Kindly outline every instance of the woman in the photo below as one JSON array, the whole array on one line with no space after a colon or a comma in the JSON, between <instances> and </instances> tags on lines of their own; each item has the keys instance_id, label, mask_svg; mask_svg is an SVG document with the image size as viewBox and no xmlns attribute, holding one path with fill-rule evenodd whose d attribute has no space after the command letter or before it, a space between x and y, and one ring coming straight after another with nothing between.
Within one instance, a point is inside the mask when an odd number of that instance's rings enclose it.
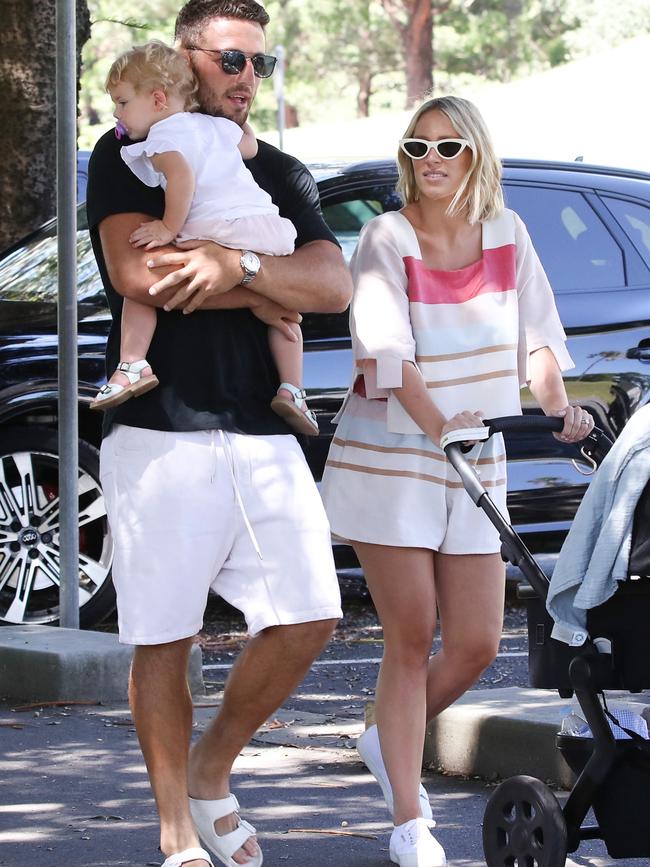
<instances>
[{"instance_id":1,"label":"woman","mask_svg":"<svg viewBox=\"0 0 650 867\"><path fill-rule=\"evenodd\" d=\"M406 204L401 211L382 214L364 227L351 265L355 284L350 318L355 367L354 384L340 413L321 488L334 534L351 542L360 561L384 631L384 654L376 691L376 728L368 729L356 746L382 787L395 825L390 844L390 859L404 867L439 867L446 864L445 851L430 833L431 806L419 780L426 724L467 690L496 656L502 629L505 572L497 532L468 496L439 446L441 436L452 429L480 427L482 417L520 414L519 387L526 382L544 413L565 418L560 440L574 443L590 433L594 421L578 407L569 406L561 371L573 367L550 287L522 221L504 206L500 183L500 165L479 111L465 99L446 97L429 100L415 113L400 143L398 188ZM506 459L501 435L475 446L469 456L498 506L506 510ZM438 609L443 648L429 660Z\"/></svg>"}]
</instances>

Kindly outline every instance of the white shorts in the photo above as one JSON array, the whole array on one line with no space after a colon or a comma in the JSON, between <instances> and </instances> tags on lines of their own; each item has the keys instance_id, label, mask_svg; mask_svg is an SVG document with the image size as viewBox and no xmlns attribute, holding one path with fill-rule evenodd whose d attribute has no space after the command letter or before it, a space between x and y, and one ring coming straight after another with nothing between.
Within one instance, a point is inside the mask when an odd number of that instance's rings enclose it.
<instances>
[{"instance_id":1,"label":"white shorts","mask_svg":"<svg viewBox=\"0 0 650 867\"><path fill-rule=\"evenodd\" d=\"M292 435L250 436L217 431L165 432L116 425L101 446L101 480L115 546L113 577L117 595L120 642L139 645L166 643L195 635L200 629L210 588L243 613L252 636L270 626L308 622L341 617L339 586L334 566L328 522L315 484L296 439Z\"/></svg>"}]
</instances>

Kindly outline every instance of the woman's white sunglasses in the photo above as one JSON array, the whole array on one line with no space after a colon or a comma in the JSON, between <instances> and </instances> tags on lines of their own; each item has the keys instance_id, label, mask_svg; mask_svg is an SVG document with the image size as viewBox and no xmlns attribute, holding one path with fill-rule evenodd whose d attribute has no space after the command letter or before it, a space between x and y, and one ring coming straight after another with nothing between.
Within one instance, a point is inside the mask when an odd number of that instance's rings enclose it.
<instances>
[{"instance_id":1,"label":"woman's white sunglasses","mask_svg":"<svg viewBox=\"0 0 650 867\"><path fill-rule=\"evenodd\" d=\"M424 159L429 153L432 148L442 160L447 160L454 159L460 155L466 147L470 147L470 143L466 140L462 139L443 139L435 142L414 138L408 138L399 140L399 145L403 152L412 159L417 160Z\"/></svg>"}]
</instances>

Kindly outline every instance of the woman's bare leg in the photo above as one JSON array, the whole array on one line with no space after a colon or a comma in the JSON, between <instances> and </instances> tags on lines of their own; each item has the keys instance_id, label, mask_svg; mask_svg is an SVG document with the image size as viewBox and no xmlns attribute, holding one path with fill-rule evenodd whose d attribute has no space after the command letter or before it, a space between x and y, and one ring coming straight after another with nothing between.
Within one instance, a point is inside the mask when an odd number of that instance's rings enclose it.
<instances>
[{"instance_id":1,"label":"woman's bare leg","mask_svg":"<svg viewBox=\"0 0 650 867\"><path fill-rule=\"evenodd\" d=\"M435 629L436 594L434 584L434 553L425 549L391 547L355 542L353 546L360 562L382 626L384 635L384 653L376 690L376 716L382 754L394 796L394 824L398 825L420 816L419 792L426 718L426 698L427 666Z\"/></svg>"},{"instance_id":2,"label":"woman's bare leg","mask_svg":"<svg viewBox=\"0 0 650 867\"><path fill-rule=\"evenodd\" d=\"M431 720L458 698L477 681L481 674L494 660L498 651L502 631L505 587L505 568L499 554L475 555L454 555L435 553L436 592L443 648L429 662L427 682L427 721Z\"/></svg>"}]
</instances>

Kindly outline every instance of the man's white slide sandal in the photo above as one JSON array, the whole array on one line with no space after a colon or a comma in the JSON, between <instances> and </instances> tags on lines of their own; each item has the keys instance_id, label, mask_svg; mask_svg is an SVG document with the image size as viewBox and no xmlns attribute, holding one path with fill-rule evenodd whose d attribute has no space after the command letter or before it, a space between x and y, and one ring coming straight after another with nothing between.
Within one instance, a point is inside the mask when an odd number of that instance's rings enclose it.
<instances>
[{"instance_id":1,"label":"man's white slide sandal","mask_svg":"<svg viewBox=\"0 0 650 867\"><path fill-rule=\"evenodd\" d=\"M203 848L194 847L172 855L167 858L160 867L180 867L190 861L204 859L212 867L214 866L208 853Z\"/></svg>"},{"instance_id":2,"label":"man's white slide sandal","mask_svg":"<svg viewBox=\"0 0 650 867\"><path fill-rule=\"evenodd\" d=\"M239 814L239 804L234 794L229 794L226 798L214 800L206 800L189 798L190 809L193 820L202 843L213 853L220 862L228 867L243 867L235 862L232 857L246 842L250 837L256 835L256 829L242 818L238 827L233 831L223 835L217 835L214 829L214 821L234 813ZM249 858L244 867L261 867L264 859L260 848L257 855Z\"/></svg>"},{"instance_id":3,"label":"man's white slide sandal","mask_svg":"<svg viewBox=\"0 0 650 867\"><path fill-rule=\"evenodd\" d=\"M151 365L145 359L131 362L120 362L116 370L125 375L130 384L126 386L108 383L102 386L95 398L90 405L91 410L106 410L119 405L132 397L141 395L158 386L159 380L153 373L148 376L142 376L142 371Z\"/></svg>"},{"instance_id":4,"label":"man's white slide sandal","mask_svg":"<svg viewBox=\"0 0 650 867\"><path fill-rule=\"evenodd\" d=\"M373 724L357 739L356 748L363 761L375 778L380 786L392 818L394 811L394 802L392 790L381 752L377 727ZM431 827L435 827L429 798L424 786L420 783L419 792L420 809L423 817Z\"/></svg>"},{"instance_id":5,"label":"man's white slide sandal","mask_svg":"<svg viewBox=\"0 0 650 867\"><path fill-rule=\"evenodd\" d=\"M297 432L305 435L314 436L319 434L318 422L313 411L306 407L306 393L303 389L299 389L290 383L282 382L277 390L287 390L292 396L292 400L278 394L271 400L271 408L280 416Z\"/></svg>"}]
</instances>

